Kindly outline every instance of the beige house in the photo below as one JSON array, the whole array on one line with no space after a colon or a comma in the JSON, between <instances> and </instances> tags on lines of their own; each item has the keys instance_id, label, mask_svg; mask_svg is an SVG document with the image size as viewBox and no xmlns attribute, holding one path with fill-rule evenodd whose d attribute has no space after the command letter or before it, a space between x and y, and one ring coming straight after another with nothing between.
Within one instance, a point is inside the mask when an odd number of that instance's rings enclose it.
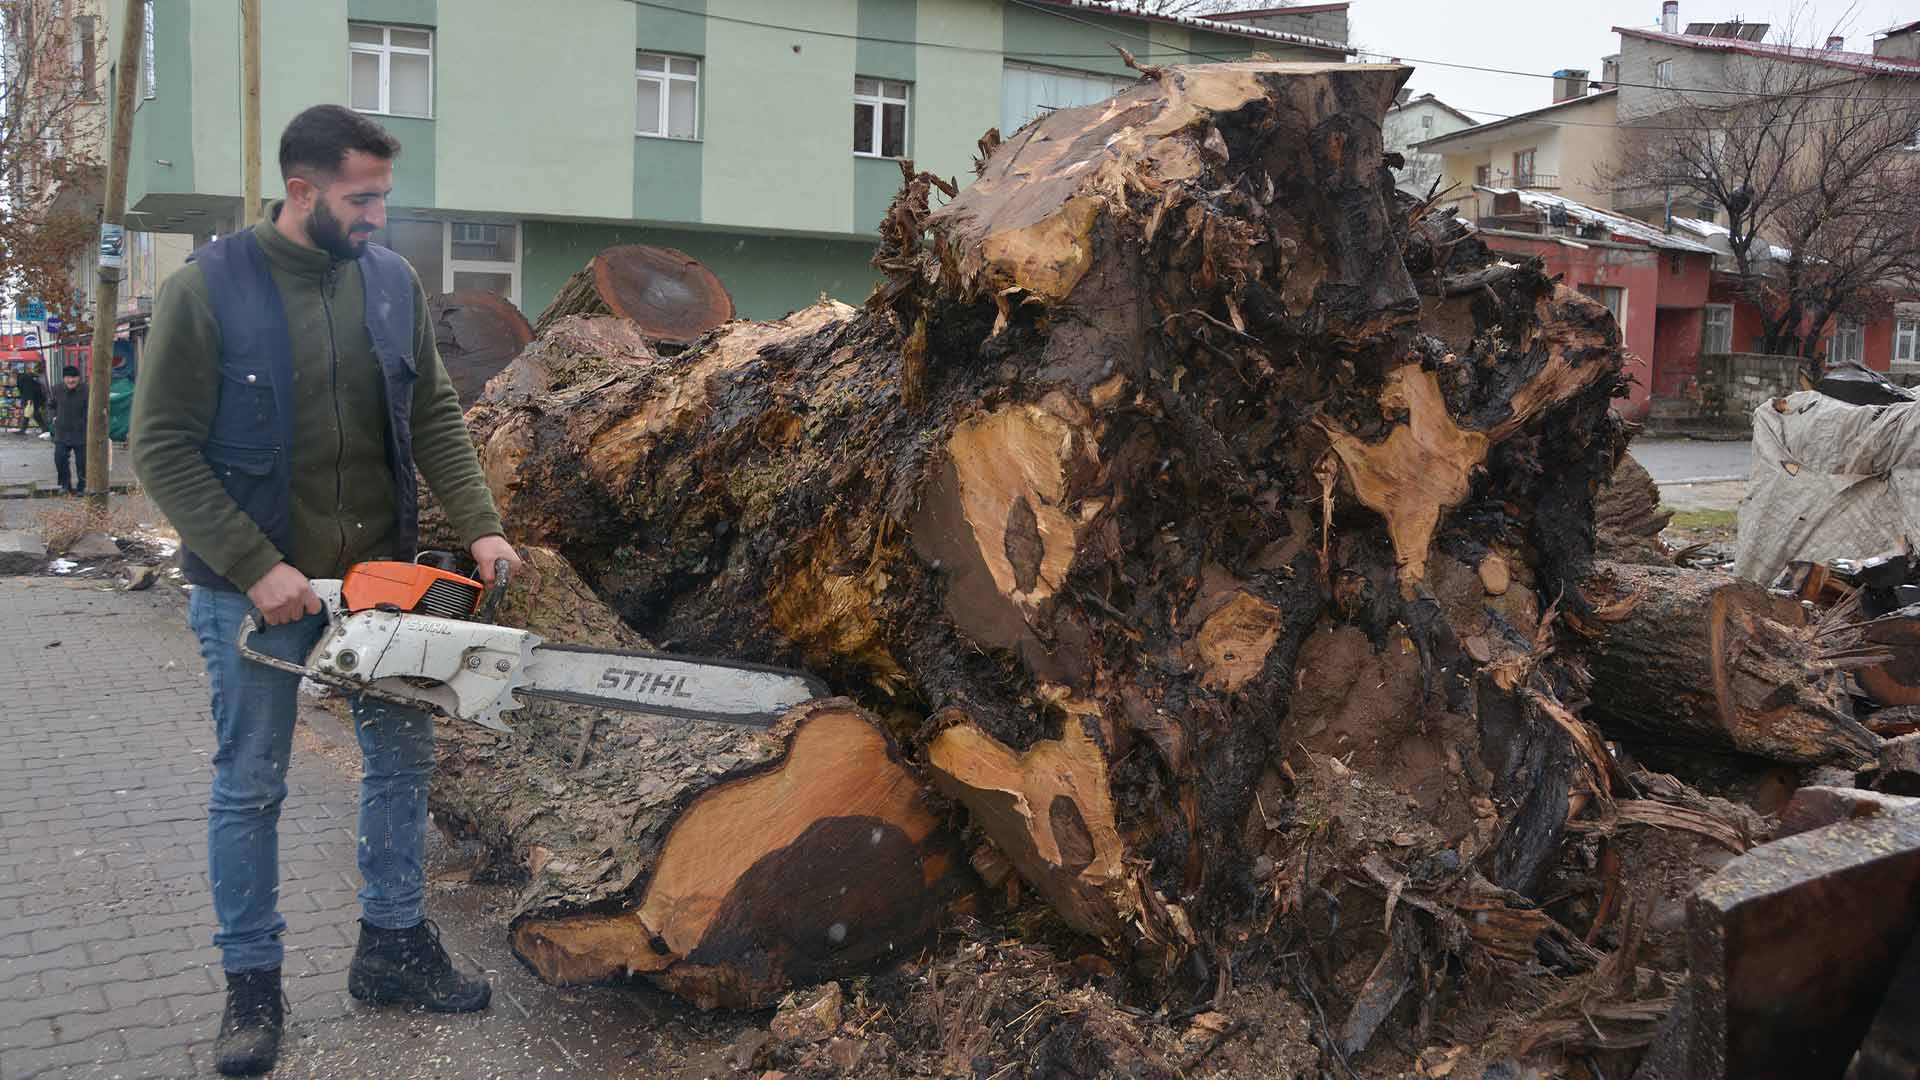
<instances>
[{"instance_id":1,"label":"beige house","mask_svg":"<svg viewBox=\"0 0 1920 1080\"><path fill-rule=\"evenodd\" d=\"M1491 187L1550 192L1592 207L1609 208L1613 205L1606 173L1617 146L1617 89L1588 94L1584 71L1556 81L1556 89L1563 99L1543 108L1428 139L1414 145L1420 153L1440 156L1444 175L1442 188L1452 184L1462 199L1462 213L1475 220L1492 214L1491 195L1473 189Z\"/></svg>"},{"instance_id":2,"label":"beige house","mask_svg":"<svg viewBox=\"0 0 1920 1080\"><path fill-rule=\"evenodd\" d=\"M7 5L3 30L10 56L19 64L29 49L34 63L22 65L33 74L21 79L7 118L17 127L30 127L34 111L49 111L59 118L44 135L45 157L26 155L28 171L56 160L65 167L57 182L30 175L8 177L11 192L45 192L52 212L99 219L104 195L104 163L108 154L111 61L119 29L110 22L130 6L93 0L68 0L48 5ZM123 325L138 321L150 311L159 282L183 265L195 238L153 231L145 215L132 210L127 215L118 319ZM64 299L91 319L97 290L96 247L90 243L75 258L70 273L73 295ZM42 340L72 339L75 344L84 344L84 336L66 332L48 335L41 325ZM129 5L147 17L150 43L153 3ZM61 350L55 362L74 359ZM137 108L146 98L136 95Z\"/></svg>"}]
</instances>

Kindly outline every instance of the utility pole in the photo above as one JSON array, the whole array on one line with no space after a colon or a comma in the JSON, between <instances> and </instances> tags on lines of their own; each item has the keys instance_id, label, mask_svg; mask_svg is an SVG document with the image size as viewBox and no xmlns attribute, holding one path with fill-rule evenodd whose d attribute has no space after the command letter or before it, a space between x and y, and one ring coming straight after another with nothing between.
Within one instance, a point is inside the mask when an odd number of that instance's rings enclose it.
<instances>
[{"instance_id":1,"label":"utility pole","mask_svg":"<svg viewBox=\"0 0 1920 1080\"><path fill-rule=\"evenodd\" d=\"M89 381L86 484L90 507L104 515L109 499L109 403L112 354L125 243L124 230L127 179L136 87L141 80L140 67L145 24L143 0L125 0L118 62L115 77L106 195L103 212ZM106 241L111 237L114 249L110 258Z\"/></svg>"},{"instance_id":2,"label":"utility pole","mask_svg":"<svg viewBox=\"0 0 1920 1080\"><path fill-rule=\"evenodd\" d=\"M260 0L240 0L242 31L242 58L243 86L242 103L243 175L243 227L251 227L262 217L261 196L260 62Z\"/></svg>"}]
</instances>

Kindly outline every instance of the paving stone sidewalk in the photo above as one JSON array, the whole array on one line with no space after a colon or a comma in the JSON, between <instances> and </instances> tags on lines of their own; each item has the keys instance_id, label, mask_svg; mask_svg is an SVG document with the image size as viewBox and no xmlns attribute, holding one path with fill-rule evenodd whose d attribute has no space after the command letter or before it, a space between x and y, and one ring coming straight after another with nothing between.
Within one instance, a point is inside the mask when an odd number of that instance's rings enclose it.
<instances>
[{"instance_id":1,"label":"paving stone sidewalk","mask_svg":"<svg viewBox=\"0 0 1920 1080\"><path fill-rule=\"evenodd\" d=\"M30 428L28 434L18 434L10 428L0 428L0 498L11 498L35 494L47 494L58 490L56 465L51 441L38 438L38 428ZM123 443L112 448L110 462L110 482L117 490L133 483L131 459Z\"/></svg>"},{"instance_id":2,"label":"paving stone sidewalk","mask_svg":"<svg viewBox=\"0 0 1920 1080\"><path fill-rule=\"evenodd\" d=\"M211 775L211 724L203 669L177 593L164 588L133 595L53 578L0 578L0 1080L212 1076L210 1046L223 999L207 881L205 804ZM429 904L451 952L492 975L496 992L492 1010L463 1018L361 1006L343 991L357 915L354 839L357 753L339 724L315 714L299 730L281 827L282 909L288 922L286 988L293 1012L280 1077L636 1077L725 1075L724 1048L754 1017L694 1015L659 993L630 987L565 992L539 984L507 953L501 932L510 890L467 885L456 853L431 836Z\"/></svg>"}]
</instances>

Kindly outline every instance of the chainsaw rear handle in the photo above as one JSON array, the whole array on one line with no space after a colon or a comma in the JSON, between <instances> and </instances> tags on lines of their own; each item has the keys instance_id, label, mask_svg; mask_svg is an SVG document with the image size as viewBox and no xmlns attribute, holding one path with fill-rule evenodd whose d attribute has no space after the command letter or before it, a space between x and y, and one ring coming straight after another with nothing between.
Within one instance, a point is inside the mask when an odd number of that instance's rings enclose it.
<instances>
[{"instance_id":1,"label":"chainsaw rear handle","mask_svg":"<svg viewBox=\"0 0 1920 1080\"><path fill-rule=\"evenodd\" d=\"M282 660L251 649L250 638L257 632L268 625L263 612L256 607L251 606L241 622L236 637L236 649L247 660L280 670L305 674L306 670L302 665ZM330 620L339 619L346 614L342 593L342 582L337 579L314 579L309 581L309 586L320 600L322 608L321 614Z\"/></svg>"}]
</instances>

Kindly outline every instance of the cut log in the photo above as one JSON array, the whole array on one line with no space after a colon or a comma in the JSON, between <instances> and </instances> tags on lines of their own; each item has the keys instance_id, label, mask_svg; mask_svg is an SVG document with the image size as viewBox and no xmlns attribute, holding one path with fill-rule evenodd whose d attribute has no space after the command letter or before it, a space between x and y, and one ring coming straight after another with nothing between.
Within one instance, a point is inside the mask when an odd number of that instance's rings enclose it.
<instances>
[{"instance_id":1,"label":"cut log","mask_svg":"<svg viewBox=\"0 0 1920 1080\"><path fill-rule=\"evenodd\" d=\"M721 281L705 265L678 249L640 244L608 247L568 280L539 319L536 329L541 333L566 316L613 314L632 321L649 340L676 345L686 345L734 317L733 301Z\"/></svg>"},{"instance_id":2,"label":"cut log","mask_svg":"<svg viewBox=\"0 0 1920 1080\"><path fill-rule=\"evenodd\" d=\"M1905 617L1883 618L1866 627L1861 636L1874 650L1890 655L1890 660L1858 669L1856 676L1863 691L1874 701L1883 706L1920 705L1920 619Z\"/></svg>"},{"instance_id":3,"label":"cut log","mask_svg":"<svg viewBox=\"0 0 1920 1080\"><path fill-rule=\"evenodd\" d=\"M488 290L468 289L433 296L429 304L439 356L454 385L464 409L478 400L488 381L506 367L533 336L532 328L512 302Z\"/></svg>"},{"instance_id":4,"label":"cut log","mask_svg":"<svg viewBox=\"0 0 1920 1080\"><path fill-rule=\"evenodd\" d=\"M554 547L627 622L662 649L807 668L908 736L906 750L1061 918L1151 974L1204 970L1313 898L1395 880L1453 950L1524 959L1553 921L1531 907L1560 859L1568 817L1609 799L1605 749L1556 695L1575 669L1543 607L1579 614L1593 550L1592 494L1609 473L1620 433L1608 400L1623 389L1618 332L1604 308L1523 263L1458 296L1422 298L1401 255L1405 237L1427 236L1426 265L1456 275L1488 266L1486 250L1408 217L1382 162L1379 122L1408 71L1394 66L1242 63L1166 68L1102 105L1053 112L992 147L978 179L937 211L927 205L936 180L916 174L889 212L876 264L888 277L862 310L825 302L773 323L729 323L673 357L575 347L603 318L554 319L469 415L512 536ZM538 969L572 978L648 964L649 880L623 864L560 905L601 921L514 934ZM703 765L704 784L789 762L783 793L839 783L812 755L803 722L776 746L747 742L732 766ZM495 794L477 819L549 821L539 777L481 773L449 783ZM1443 879L1355 871L1363 859L1455 866ZM698 916L666 941L684 971L699 971ZM687 826L732 802L673 796ZM1378 956L1380 920L1340 922ZM597 735L588 770L621 758Z\"/></svg>"},{"instance_id":5,"label":"cut log","mask_svg":"<svg viewBox=\"0 0 1920 1080\"><path fill-rule=\"evenodd\" d=\"M1839 672L1823 661L1798 600L1773 595L1759 585L1718 571L1605 564L1595 584L1608 600L1596 626L1604 637L1593 659L1592 716L1608 733L1657 745L1684 746L1745 754L1785 763L1861 766L1872 760L1880 740L1853 719Z\"/></svg>"},{"instance_id":6,"label":"cut log","mask_svg":"<svg viewBox=\"0 0 1920 1080\"><path fill-rule=\"evenodd\" d=\"M1655 566L1670 566L1673 560L1659 536L1672 519L1673 511L1662 509L1659 488L1645 468L1629 453L1622 453L1608 482L1602 487L1595 500L1595 524L1597 536L1597 554L1607 561Z\"/></svg>"},{"instance_id":7,"label":"cut log","mask_svg":"<svg viewBox=\"0 0 1920 1080\"><path fill-rule=\"evenodd\" d=\"M465 724L444 728L431 806L444 827L479 839L527 882L510 920L513 951L544 979L568 985L639 973L705 1007L765 1005L792 985L863 970L911 951L975 886L954 837L920 799L921 786L872 716L849 701L833 699L800 706L767 732L547 703L532 704L507 714L520 734L509 739ZM500 617L553 640L629 649L646 647L553 552L535 548ZM595 751L585 769L571 764L584 731Z\"/></svg>"}]
</instances>

